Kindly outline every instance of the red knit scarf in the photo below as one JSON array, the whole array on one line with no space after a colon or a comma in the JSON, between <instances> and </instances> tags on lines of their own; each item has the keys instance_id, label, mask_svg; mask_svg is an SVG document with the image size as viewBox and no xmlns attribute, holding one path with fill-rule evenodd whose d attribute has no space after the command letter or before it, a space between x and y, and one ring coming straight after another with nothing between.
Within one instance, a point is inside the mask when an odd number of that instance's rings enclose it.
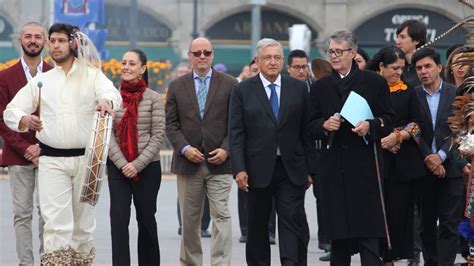
<instances>
[{"instance_id":1,"label":"red knit scarf","mask_svg":"<svg viewBox=\"0 0 474 266\"><path fill-rule=\"evenodd\" d=\"M121 81L120 91L123 101L123 108L126 110L122 118L115 128L120 143L119 144L120 148L128 162L131 162L138 157L138 129L137 125L138 121L138 103L142 100L144 92L146 88L146 83L141 78L139 81L132 83L125 81ZM131 179L138 182L138 175Z\"/></svg>"}]
</instances>

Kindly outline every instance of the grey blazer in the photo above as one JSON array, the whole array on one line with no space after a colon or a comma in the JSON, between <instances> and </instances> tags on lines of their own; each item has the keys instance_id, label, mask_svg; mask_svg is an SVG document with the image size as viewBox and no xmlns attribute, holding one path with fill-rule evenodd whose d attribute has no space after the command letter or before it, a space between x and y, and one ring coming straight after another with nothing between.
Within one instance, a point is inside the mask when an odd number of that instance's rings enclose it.
<instances>
[{"instance_id":1,"label":"grey blazer","mask_svg":"<svg viewBox=\"0 0 474 266\"><path fill-rule=\"evenodd\" d=\"M213 70L210 82L203 119L199 113L198 104L192 72L177 78L170 83L168 88L166 104L166 134L174 150L171 169L173 173L186 175L195 173L200 165L190 161L185 157L181 153L182 148L189 145L198 149L207 156L209 153L217 148L222 148L228 152L228 134L227 130L228 114L228 108L232 87L238 81L229 75ZM211 174L227 174L231 172L229 159L221 165L207 164Z\"/></svg>"},{"instance_id":2,"label":"grey blazer","mask_svg":"<svg viewBox=\"0 0 474 266\"><path fill-rule=\"evenodd\" d=\"M138 129L138 156L132 163L139 173L149 164L149 163L160 160L160 148L164 140L165 134L165 117L163 101L161 95L154 91L147 88L143 94L143 98L139 104L138 109L138 121L137 125ZM109 148L109 159L120 169L128 163L119 146L119 141L115 133L115 126L121 119L125 112L122 106L116 114Z\"/></svg>"}]
</instances>

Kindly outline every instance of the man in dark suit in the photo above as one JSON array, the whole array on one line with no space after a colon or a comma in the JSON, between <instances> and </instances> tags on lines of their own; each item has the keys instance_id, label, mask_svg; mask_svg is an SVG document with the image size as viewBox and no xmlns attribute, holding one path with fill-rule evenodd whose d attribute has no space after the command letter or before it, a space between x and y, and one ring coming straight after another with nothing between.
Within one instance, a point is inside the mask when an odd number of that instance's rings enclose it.
<instances>
[{"instance_id":1,"label":"man in dark suit","mask_svg":"<svg viewBox=\"0 0 474 266\"><path fill-rule=\"evenodd\" d=\"M421 129L422 137L420 144L421 150L426 166L429 170L429 174L420 182L419 190L421 194L421 212L422 228L421 235L425 265L453 265L456 257L457 247L457 224L459 216L458 211L462 200L463 184L462 173L457 167L450 149L451 142L450 137L451 131L446 121L451 114L453 109L452 105L456 95L456 88L442 80L440 76L442 67L439 54L432 48L424 48L415 53L412 57L412 61L416 68L417 74L422 85L416 88L417 95L420 101L423 117L423 121Z\"/></svg>"},{"instance_id":2,"label":"man in dark suit","mask_svg":"<svg viewBox=\"0 0 474 266\"><path fill-rule=\"evenodd\" d=\"M231 219L228 203L232 182L230 163L228 159L228 136L227 132L228 112L228 105L232 87L238 81L227 74L217 72L211 67L214 51L211 43L206 38L197 38L191 42L188 55L193 71L174 80L169 84L166 105L167 136L174 149L171 171L177 174L178 197L181 208L182 232L180 256L180 260L183 265L202 265L202 250L200 237L201 219L203 208L204 194L208 197L211 217L213 221L211 261L213 265L230 265L232 240L231 229Z\"/></svg>"},{"instance_id":3,"label":"man in dark suit","mask_svg":"<svg viewBox=\"0 0 474 266\"><path fill-rule=\"evenodd\" d=\"M307 89L305 83L280 74L284 62L283 51L280 43L272 39L262 39L257 44L256 61L261 73L236 85L232 92L229 117L229 140L232 168L238 187L248 193L248 237L246 245L246 256L248 265L270 265L270 248L267 226L274 199L278 220L280 258L282 265L307 265L307 247L309 239L309 231L304 206L304 198L308 180L306 156L311 146L306 134L309 108Z\"/></svg>"},{"instance_id":4,"label":"man in dark suit","mask_svg":"<svg viewBox=\"0 0 474 266\"><path fill-rule=\"evenodd\" d=\"M238 212L240 229L241 233L241 237L239 239L239 243L246 243L247 239L247 194L245 191L238 189ZM269 233L269 241L271 245L276 244L275 236L276 232L276 214L274 205L273 203L268 227ZM259 74L259 70L254 58L252 60L249 64L250 74L249 78L257 76Z\"/></svg>"},{"instance_id":5,"label":"man in dark suit","mask_svg":"<svg viewBox=\"0 0 474 266\"><path fill-rule=\"evenodd\" d=\"M42 60L41 53L46 42L46 38L44 29L39 23L31 22L23 26L18 40L22 50L23 54L19 61L14 65L0 72L0 133L4 141L2 159L2 165L7 166L10 178L13 206L15 231L17 252L20 265L32 265L34 261L32 242L32 231L31 224L33 215L34 203L34 198L38 199L37 194L34 193L36 185L38 160L40 151L37 140L33 131L25 133L18 133L11 130L5 125L3 118L3 112L8 104L22 87L26 85L27 81L31 79L39 73L50 70L52 67ZM42 244L43 221L40 214L39 216L40 253L42 251Z\"/></svg>"}]
</instances>

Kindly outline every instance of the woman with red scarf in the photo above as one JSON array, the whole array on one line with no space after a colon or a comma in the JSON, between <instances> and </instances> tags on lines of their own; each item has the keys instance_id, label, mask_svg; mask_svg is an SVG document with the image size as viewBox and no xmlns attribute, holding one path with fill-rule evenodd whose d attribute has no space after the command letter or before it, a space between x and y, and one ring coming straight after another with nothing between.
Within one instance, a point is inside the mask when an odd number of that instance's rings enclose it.
<instances>
[{"instance_id":1,"label":"woman with red scarf","mask_svg":"<svg viewBox=\"0 0 474 266\"><path fill-rule=\"evenodd\" d=\"M113 265L130 265L129 236L128 228L130 217L130 209L132 198L135 205L138 225L138 265L160 265L160 256L156 222L155 217L157 196L161 181L160 148L164 140L165 128L165 114L161 96L147 87L148 81L146 64L147 58L143 51L137 49L133 49L128 51L123 55L120 92L123 99L123 105L114 118L113 132L110 143L108 170L108 180L110 195L110 216L111 224Z\"/></svg>"}]
</instances>

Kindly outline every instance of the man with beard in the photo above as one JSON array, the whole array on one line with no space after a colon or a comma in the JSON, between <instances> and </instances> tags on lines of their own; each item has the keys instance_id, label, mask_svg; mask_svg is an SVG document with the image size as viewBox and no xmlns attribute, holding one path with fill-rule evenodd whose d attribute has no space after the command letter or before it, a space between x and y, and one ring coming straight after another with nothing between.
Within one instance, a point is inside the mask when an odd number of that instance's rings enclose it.
<instances>
[{"instance_id":1,"label":"man with beard","mask_svg":"<svg viewBox=\"0 0 474 266\"><path fill-rule=\"evenodd\" d=\"M38 171L38 184L41 212L45 222L43 238L44 248L41 258L41 265L91 265L95 252L92 243L92 234L95 228L94 206L78 202L81 183L81 174L85 170L84 153L93 124L93 110L111 114L121 106L121 97L111 81L97 68L85 60L95 57L93 44L84 34L77 32L72 25L58 23L51 26L49 30L49 49L56 66L50 71L36 76L23 87L8 105L3 114L5 123L10 129L20 132L34 129L41 149ZM37 116L33 113L41 106ZM76 59L77 51L81 51Z\"/></svg>"},{"instance_id":2,"label":"man with beard","mask_svg":"<svg viewBox=\"0 0 474 266\"><path fill-rule=\"evenodd\" d=\"M17 254L20 265L30 265L34 264L32 237L32 228L31 226L35 199L38 205L37 190L35 194L38 161L40 149L36 138L33 131L22 133L18 133L9 129L5 124L3 120L3 112L6 106L26 83L38 74L51 69L52 67L42 60L41 53L45 43L46 37L44 29L39 23L33 22L29 22L22 27L18 40L23 52L19 61L14 65L0 72L0 133L4 141L2 160L2 165L8 167L12 197ZM43 228L43 223L38 206L39 223L40 252L42 252L43 244L42 238Z\"/></svg>"}]
</instances>

